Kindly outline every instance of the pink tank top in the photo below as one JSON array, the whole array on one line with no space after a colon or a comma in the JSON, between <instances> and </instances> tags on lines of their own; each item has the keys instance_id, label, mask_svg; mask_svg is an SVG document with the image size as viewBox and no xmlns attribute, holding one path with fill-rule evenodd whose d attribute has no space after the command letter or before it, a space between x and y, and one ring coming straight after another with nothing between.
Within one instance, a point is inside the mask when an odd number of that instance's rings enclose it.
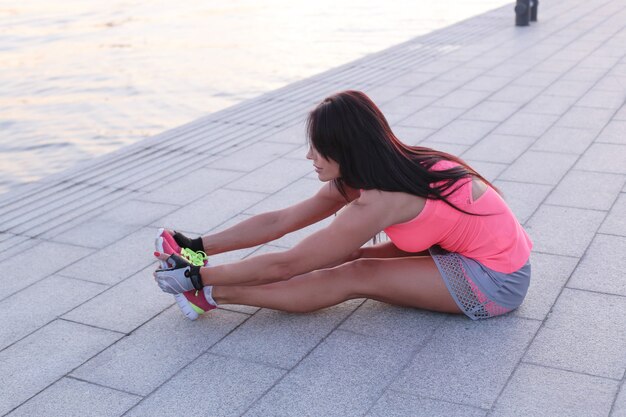
<instances>
[{"instance_id":1,"label":"pink tank top","mask_svg":"<svg viewBox=\"0 0 626 417\"><path fill-rule=\"evenodd\" d=\"M488 215L484 216L468 215L448 206L444 201L427 199L424 207L418 216L407 222L389 226L384 231L399 249L410 252L417 252L425 250L436 244L451 252L455 252L478 261L497 272L508 273L515 272L525 264L529 257L532 246L531 240L507 205L498 193L490 187L474 202L472 198L472 179L468 178L460 180L461 186L447 199L455 205L468 212ZM440 161L433 166L433 170L444 170L459 165L450 161Z\"/></svg>"}]
</instances>

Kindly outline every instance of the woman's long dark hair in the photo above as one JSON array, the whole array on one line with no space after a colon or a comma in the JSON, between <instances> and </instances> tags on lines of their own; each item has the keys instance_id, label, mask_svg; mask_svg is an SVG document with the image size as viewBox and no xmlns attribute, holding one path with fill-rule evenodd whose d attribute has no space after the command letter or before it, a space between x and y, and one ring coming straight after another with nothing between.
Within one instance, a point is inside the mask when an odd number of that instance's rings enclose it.
<instances>
[{"instance_id":1,"label":"woman's long dark hair","mask_svg":"<svg viewBox=\"0 0 626 417\"><path fill-rule=\"evenodd\" d=\"M384 191L403 192L434 200L440 200L462 212L472 214L455 206L447 199L459 186L458 181L469 176L476 176L490 186L492 185L462 160L450 154L424 147L406 145L395 136L381 111L366 94L359 91L347 90L328 97L310 112L307 122L307 135L310 143L322 157L336 161L339 165L341 177L333 181L343 196L348 198L343 184L356 189L376 189ZM432 171L431 167L441 160L454 161L458 166L444 170Z\"/></svg>"}]
</instances>

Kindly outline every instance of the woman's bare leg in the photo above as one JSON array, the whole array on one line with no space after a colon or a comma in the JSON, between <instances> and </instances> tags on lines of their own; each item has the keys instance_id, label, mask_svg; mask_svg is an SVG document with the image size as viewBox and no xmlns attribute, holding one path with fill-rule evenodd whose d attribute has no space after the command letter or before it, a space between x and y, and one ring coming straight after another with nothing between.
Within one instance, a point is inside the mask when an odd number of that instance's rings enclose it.
<instances>
[{"instance_id":1,"label":"woman's bare leg","mask_svg":"<svg viewBox=\"0 0 626 417\"><path fill-rule=\"evenodd\" d=\"M369 298L395 305L407 306L436 311L454 313L461 312L449 292L431 256L414 257L379 259L360 259L332 268L315 271L292 278L286 281L258 286L217 286L213 288L213 296L218 304L238 304L262 307L291 312L308 312L331 306L353 298Z\"/></svg>"}]
</instances>

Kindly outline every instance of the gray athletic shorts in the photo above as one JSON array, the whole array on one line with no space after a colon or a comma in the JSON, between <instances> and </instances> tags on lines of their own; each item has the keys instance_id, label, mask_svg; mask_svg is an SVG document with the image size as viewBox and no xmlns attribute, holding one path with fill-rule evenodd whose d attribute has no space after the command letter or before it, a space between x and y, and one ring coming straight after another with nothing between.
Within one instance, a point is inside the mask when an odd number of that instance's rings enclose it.
<instances>
[{"instance_id":1,"label":"gray athletic shorts","mask_svg":"<svg viewBox=\"0 0 626 417\"><path fill-rule=\"evenodd\" d=\"M429 251L437 266L451 295L461 310L469 317L474 320L492 317L504 314L518 307L522 302L527 292L530 280L531 267L529 261L517 271L507 274L495 271L470 258L464 256L457 253L449 252L437 246L433 246Z\"/></svg>"}]
</instances>

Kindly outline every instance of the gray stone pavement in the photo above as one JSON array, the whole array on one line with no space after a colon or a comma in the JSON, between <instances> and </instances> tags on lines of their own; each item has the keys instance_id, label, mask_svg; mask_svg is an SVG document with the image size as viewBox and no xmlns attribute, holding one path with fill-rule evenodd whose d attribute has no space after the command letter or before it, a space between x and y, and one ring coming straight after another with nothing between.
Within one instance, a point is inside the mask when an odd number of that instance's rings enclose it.
<instances>
[{"instance_id":1,"label":"gray stone pavement","mask_svg":"<svg viewBox=\"0 0 626 417\"><path fill-rule=\"evenodd\" d=\"M0 199L0 416L183 416L626 416L626 105L626 3L622 0L541 0L539 22L527 28L514 28L512 4L258 97L27 186ZM477 323L460 317L389 306L369 300L354 300L313 314L297 315L241 306L223 306L195 322L187 321L152 281L152 240L158 226L167 225L195 234L220 229L260 212L286 206L313 193L320 185L305 158L303 120L308 110L329 93L348 88L365 90L384 110L401 140L459 154L498 185L534 240L532 285L523 306L506 316ZM215 264L265 252L288 248L322 223L261 247L212 257ZM180 166L193 173L174 180Z\"/></svg>"}]
</instances>

